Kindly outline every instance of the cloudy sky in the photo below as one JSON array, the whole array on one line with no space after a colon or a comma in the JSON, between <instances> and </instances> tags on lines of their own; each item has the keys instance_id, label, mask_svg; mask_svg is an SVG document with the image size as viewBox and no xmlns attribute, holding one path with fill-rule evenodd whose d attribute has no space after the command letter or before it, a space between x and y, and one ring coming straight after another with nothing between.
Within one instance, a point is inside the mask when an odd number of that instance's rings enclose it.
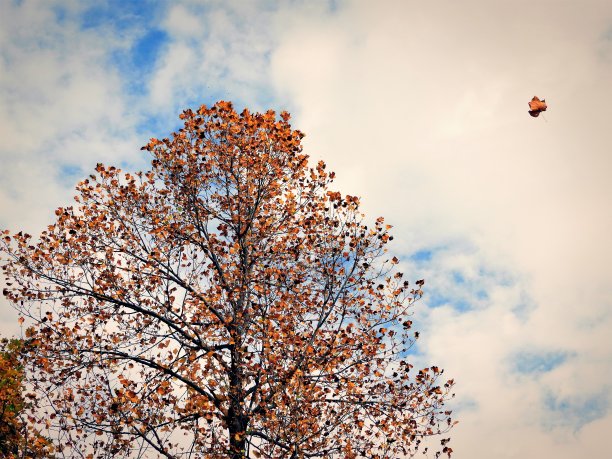
<instances>
[{"instance_id":1,"label":"cloudy sky","mask_svg":"<svg viewBox=\"0 0 612 459\"><path fill-rule=\"evenodd\" d=\"M455 407L459 421L451 437L456 459L606 457L609 437L612 427L612 128L612 3L608 0L575 0L283 1L22 1L0 0L0 228L38 232L52 220L54 208L69 203L76 183L101 162L133 170L146 168L148 159L139 149L152 136L166 136L177 128L179 111L221 99L232 100L238 108L290 110L294 126L306 133L305 148L313 160L323 159L338 174L337 189L361 197L370 218L382 215L394 226L395 241L390 250L402 258L402 269L411 279L426 278L426 294L414 313L422 333L416 360L441 366L457 381ZM0 308L0 334L19 334L15 313L3 301ZM527 102L535 95L546 99L550 109L540 118L529 117Z\"/></svg>"}]
</instances>

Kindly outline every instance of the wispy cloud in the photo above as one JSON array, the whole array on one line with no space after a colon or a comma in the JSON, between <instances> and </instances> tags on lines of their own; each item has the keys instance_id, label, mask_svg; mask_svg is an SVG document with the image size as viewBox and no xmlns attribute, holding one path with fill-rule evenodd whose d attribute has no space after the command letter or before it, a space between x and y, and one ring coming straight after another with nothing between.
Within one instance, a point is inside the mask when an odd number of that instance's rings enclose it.
<instances>
[{"instance_id":1,"label":"wispy cloud","mask_svg":"<svg viewBox=\"0 0 612 459\"><path fill-rule=\"evenodd\" d=\"M414 360L442 365L457 381L459 423L452 438L457 458L603 457L605 435L612 427L608 381L612 380L612 281L608 267L612 254L612 213L609 203L612 141L608 126L612 113L611 5L608 0L487 2L481 1L286 2L31 2L4 2L0 19L0 159L0 227L36 229L47 223L55 207L69 201L72 184L98 161L142 168L145 159L137 150L152 135L166 135L177 126L176 115L181 109L223 98L254 109L291 109L312 159L323 159L338 173L337 186L343 192L362 195L368 216L384 215L395 228L393 250L403 255L402 268L409 279L426 278L425 295L414 318L422 333ZM550 109L538 120L527 116L527 101L534 95L546 98ZM4 316L3 331L15 330L13 317Z\"/></svg>"},{"instance_id":2,"label":"wispy cloud","mask_svg":"<svg viewBox=\"0 0 612 459\"><path fill-rule=\"evenodd\" d=\"M171 7L160 24L169 41L148 81L149 97L153 109L162 110L172 107L176 109L199 104L205 101L220 99L234 100L239 104L249 103L252 109L264 109L272 102L273 90L270 86L269 57L276 38L274 34L276 28L273 4L249 2L182 2Z\"/></svg>"},{"instance_id":3,"label":"wispy cloud","mask_svg":"<svg viewBox=\"0 0 612 459\"><path fill-rule=\"evenodd\" d=\"M1 167L0 172L0 227L22 229L35 233L49 223L56 207L70 203L74 185L100 161L133 166L142 160L135 153L144 140L135 131L139 115L130 104L131 99L124 89L124 75L112 64L114 54L130 46L132 32L118 35L116 24L107 20L93 21L99 12L93 14L85 2L3 2L0 23L0 134L3 139L0 148ZM14 313L2 302L2 331L16 330Z\"/></svg>"},{"instance_id":4,"label":"wispy cloud","mask_svg":"<svg viewBox=\"0 0 612 459\"><path fill-rule=\"evenodd\" d=\"M439 363L458 380L458 399L476 400L476 408L462 410L455 438L458 457L576 457L578 451L602 454L602 443L588 444L587 438L602 425L612 426L612 418L603 411L601 420L571 415L552 432L544 428L551 411L545 402L547 392L575 407L573 400L596 400L612 371L612 350L605 335L611 333L612 280L605 266L612 252L607 234L612 230L612 215L607 201L612 192L605 171L612 169L610 136L605 135L612 94L608 79L611 69L601 50L609 45L601 39L612 20L612 9L607 2L588 2L588 6L549 2L515 2L511 4L472 1L428 3L384 2L375 6L345 2L333 15L287 17L291 25L272 58L276 86L296 105L297 122L307 133L308 150L325 159L339 172L339 187L363 194L369 214L385 214L396 227L397 249L407 254L406 271L427 279L423 305L433 307L417 314L423 332L419 347L423 360ZM527 101L536 94L547 98L551 106L544 119L534 120L527 115ZM527 359L524 351L540 357L550 349L562 349L574 356L563 361ZM598 99L586 113L577 108L587 86ZM559 444L555 432L581 427L578 432Z\"/></svg>"},{"instance_id":5,"label":"wispy cloud","mask_svg":"<svg viewBox=\"0 0 612 459\"><path fill-rule=\"evenodd\" d=\"M29 226L40 219L40 214L50 215L59 196L65 199L67 192L65 172L93 167L97 161L129 162L128 152L134 141L133 132L135 117L126 102L122 88L121 75L107 63L113 50L122 46L121 40L112 38L112 34L84 29L78 19L83 12L79 7L58 10L54 4L24 1L19 3L6 3L3 7L0 47L2 55L0 75L0 133L3 139L0 152L4 160L1 175L0 203L5 211L0 218L1 225L7 226L9 222ZM21 212L25 208L30 208L30 212Z\"/></svg>"}]
</instances>

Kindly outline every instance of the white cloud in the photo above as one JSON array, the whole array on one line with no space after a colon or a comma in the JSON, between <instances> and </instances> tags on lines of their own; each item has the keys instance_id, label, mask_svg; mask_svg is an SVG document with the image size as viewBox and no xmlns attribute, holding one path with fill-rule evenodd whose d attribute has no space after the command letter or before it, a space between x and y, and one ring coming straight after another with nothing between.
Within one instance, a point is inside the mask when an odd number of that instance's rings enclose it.
<instances>
[{"instance_id":1,"label":"white cloud","mask_svg":"<svg viewBox=\"0 0 612 459\"><path fill-rule=\"evenodd\" d=\"M109 51L125 45L106 28L86 31L80 28L78 17L83 5L77 2L5 2L2 7L0 43L0 136L2 140L0 151L2 166L0 170L0 226L15 230L22 229L35 234L50 222L55 208L70 203L74 184L91 171L97 162L138 162L134 154L141 139L134 137L133 131L136 118L124 97L120 75L109 63ZM15 315L2 299L0 334L15 333ZM65 167L84 170L75 176L67 176L61 170ZM64 8L65 16L61 22L57 19L55 7Z\"/></svg>"},{"instance_id":2,"label":"white cloud","mask_svg":"<svg viewBox=\"0 0 612 459\"><path fill-rule=\"evenodd\" d=\"M268 54L274 42L275 25L271 11L254 2L210 2L205 5L194 0L171 6L160 24L161 28L168 33L170 39L149 82L149 94L153 109L166 114L168 109L177 112L187 107L222 99L250 103L250 109L263 110L270 98Z\"/></svg>"},{"instance_id":3,"label":"white cloud","mask_svg":"<svg viewBox=\"0 0 612 459\"><path fill-rule=\"evenodd\" d=\"M272 58L273 77L280 93L294 104L296 125L307 133L306 148L315 158L324 158L339 175L338 186L342 191L363 195L369 215L384 214L395 227L400 251L438 248L430 260L407 265L410 274L427 277L426 292L448 299L421 319L426 330L420 345L424 359L441 364L458 381L457 396L478 404L464 413L454 436L456 457L576 457L582 447L600 457L604 442L585 445L595 425L612 424L611 413L558 443L559 432L566 434L580 422L577 418L561 424L550 423L548 417L566 415L545 407L545 394L576 404L609 390L612 354L608 338L612 329L612 280L606 266L612 254L612 212L609 205L612 187L607 175L612 168L611 143L606 127L611 114L610 61L602 57L612 44L603 38L612 18L612 7L606 2L512 2L460 2L344 2L333 16L286 15L287 27ZM516 376L508 362L512 355L523 349L573 352L575 356L545 374ZM550 109L537 120L527 116L527 103L534 94L548 99ZM473 308L461 315L453 307L467 301ZM458 284L453 277L459 272L468 282ZM609 401L601 400L602 413ZM479 287L487 294L478 298Z\"/></svg>"},{"instance_id":4,"label":"white cloud","mask_svg":"<svg viewBox=\"0 0 612 459\"><path fill-rule=\"evenodd\" d=\"M396 228L393 249L407 255L420 249L432 251L430 257L403 260L402 268L411 279L426 277L426 294L417 316L422 332L419 361L439 364L456 380L460 423L452 434L456 458L603 457L605 435L612 427L612 411L597 420L588 417L589 403L598 403L602 414L610 407L612 304L612 285L608 265L612 257L611 142L608 125L612 117L611 54L612 8L607 0L486 2L485 0L433 1L337 2L291 2L276 8L263 2L172 3L159 25L170 39L146 80L143 98L126 95L122 88L126 78L106 60L112 47L129 47L129 37L113 37L103 29L81 30L70 18L60 25L49 8L27 0L21 7L10 4L3 10L0 44L4 58L0 60L0 134L3 138L0 198L0 223L15 228L37 228L72 193L56 172L64 164L89 167L97 162L130 161L143 140L134 133L141 113L167 118L170 131L177 110L218 98L233 99L260 110L273 103L294 113L294 126L306 133L305 148L314 160L323 159L338 173L337 187L343 192L362 195L368 216L384 215ZM524 353L566 353L570 357L548 371L517 373L514 359ZM534 94L546 98L550 109L536 120L527 115L527 103Z\"/></svg>"}]
</instances>

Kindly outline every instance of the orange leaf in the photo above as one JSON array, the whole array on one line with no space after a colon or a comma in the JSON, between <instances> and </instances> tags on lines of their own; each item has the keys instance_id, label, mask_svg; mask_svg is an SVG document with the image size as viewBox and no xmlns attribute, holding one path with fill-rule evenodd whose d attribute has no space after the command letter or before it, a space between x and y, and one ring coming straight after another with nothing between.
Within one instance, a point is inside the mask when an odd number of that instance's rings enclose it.
<instances>
[{"instance_id":1,"label":"orange leaf","mask_svg":"<svg viewBox=\"0 0 612 459\"><path fill-rule=\"evenodd\" d=\"M547 104L545 103L545 99L540 100L538 97L534 96L530 102L528 103L530 110L529 109L529 114L533 117L538 117L540 113L541 112L546 111L547 107Z\"/></svg>"}]
</instances>

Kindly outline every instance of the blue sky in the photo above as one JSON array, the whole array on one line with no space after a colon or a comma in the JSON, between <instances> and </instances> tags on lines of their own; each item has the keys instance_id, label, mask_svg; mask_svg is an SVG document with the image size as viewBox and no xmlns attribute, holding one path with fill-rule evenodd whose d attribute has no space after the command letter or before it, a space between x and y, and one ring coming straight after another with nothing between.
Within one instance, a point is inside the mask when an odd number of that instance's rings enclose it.
<instances>
[{"instance_id":1,"label":"blue sky","mask_svg":"<svg viewBox=\"0 0 612 459\"><path fill-rule=\"evenodd\" d=\"M179 111L221 99L232 100L238 108L290 110L294 126L307 134L303 144L314 162L323 158L337 175L336 187L345 193L361 196L369 218L383 215L394 227L394 252L402 258L401 269L411 279L426 278L425 295L414 312L415 327L422 332L414 363L437 364L458 381L456 405L460 422L452 436L457 458L604 457L606 435L612 428L612 281L608 263L612 257L611 158L612 144L608 125L612 115L612 6L608 0L494 2L482 0L424 2L410 1L176 1L5 1L0 3L0 227L36 233L52 219L54 209L71 201L74 184L101 162L135 170L146 168L148 159L139 149L152 136L166 136L179 127ZM15 315L7 304L0 303L0 333L18 333ZM546 98L550 109L540 118L529 118L527 103L534 95Z\"/></svg>"}]
</instances>

